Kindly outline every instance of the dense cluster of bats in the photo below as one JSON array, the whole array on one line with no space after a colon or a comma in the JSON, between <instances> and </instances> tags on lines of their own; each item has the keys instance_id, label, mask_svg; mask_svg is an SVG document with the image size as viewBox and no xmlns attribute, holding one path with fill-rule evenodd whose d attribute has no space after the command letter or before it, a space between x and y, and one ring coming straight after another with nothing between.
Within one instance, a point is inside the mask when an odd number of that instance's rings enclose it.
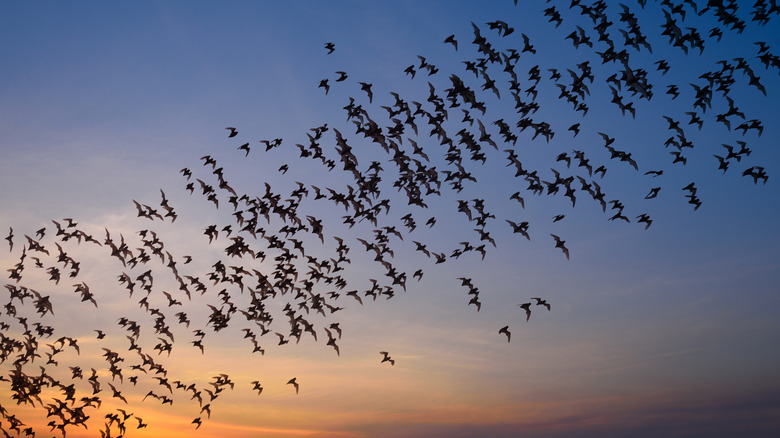
<instances>
[{"instance_id":1,"label":"dense cluster of bats","mask_svg":"<svg viewBox=\"0 0 780 438\"><path fill-rule=\"evenodd\" d=\"M464 55L462 71L446 73L423 55L411 65L398 67L412 81L444 77L445 87L428 82L428 95L406 96L390 91L387 105L372 104L381 98L371 83L358 81L344 108L347 126L321 125L305 132L306 140L293 146L282 138L245 142L237 128L228 126L228 145L245 159L287 148L351 181L331 188L322 183L296 182L293 190L275 190L267 181L259 194L235 190L227 170L211 154L201 158L198 168L180 170L188 196L207 202L227 220L203 225L201 240L222 257L202 262L166 244L154 228L164 222L170 227L181 215L162 191L159 202L133 202L142 227L131 237L106 229L93 236L73 218L57 219L18 235L12 226L5 240L15 263L9 268L4 303L0 311L0 364L6 365L0 384L13 402L45 410L49 429L38 430L13 413L11 406L0 404L0 430L5 436L59 433L97 423L101 436L121 436L148 423L134 414L127 393L144 387L142 403L192 403L195 429L211 416L212 402L237 383L223 373L204 383L170 377L164 361L176 349L192 348L206 355L208 335L233 328L252 353L263 355L269 345L281 346L308 336L340 353L341 326L334 315L348 306L361 306L406 290L408 280L421 281L425 268L464 257L479 263L496 244L497 226L531 240L530 222L511 217L497 218L482 198L460 199L463 188L480 186L475 171L489 161L503 163L517 182L505 202L524 210L528 196L561 196L572 206L591 198L611 220L651 226L649 213L629 214L620 199L609 199L599 184L611 166L627 166L649 181L662 181L664 168L647 169L609 133L591 132L590 147L559 152L550 170L532 169L525 160L523 142L548 142L555 136L587 137L580 122L562 129L535 116L544 103L537 96L548 86L581 118L594 106L589 90L598 81L607 87L622 116L634 118L642 102L691 95L684 119L661 114L668 124L669 139L658 147L671 166L685 166L692 147L691 129L701 130L705 124L720 125L742 137L712 154L723 173L749 159L748 136L763 134L762 121L746 116L728 93L738 84L767 95L760 69L779 75L780 59L765 42L755 41L755 53L721 61L686 85L661 81L673 65L661 58L651 66L637 65L633 58L667 49L694 55L719 42L725 33L741 34L751 26L765 26L780 10L775 2L695 1L624 4L568 0L544 7L540 15L587 58L562 68L544 68L534 62L537 51L531 37L501 20L472 25L472 35L450 35L443 39L455 56ZM64 287L86 312L97 311L113 291L98 290L82 275L83 265L68 252L86 247L113 263L116 285L143 313L143 318L120 317L109 327L98 327L88 333L104 352L97 367L79 367L81 337L55 334L54 314L67 296L28 285L29 276L44 277L47 290ZM468 220L467 235L455 237L450 248L434 248L425 235L444 214ZM395 252L408 246L422 261L407 277L406 265L394 261ZM349 87L349 71L336 71L336 77L321 79L318 88ZM479 290L466 276L458 278L470 297L466 305L481 309ZM756 183L769 180L764 167L742 165L741 174ZM662 13L666 20L661 27L643 26L639 18L651 9ZM565 240L555 233L542 233L555 251L571 256ZM544 298L518 304L529 321L533 308L552 308ZM682 188L694 210L702 206L694 181ZM361 273L368 262L380 275L362 281L351 259L360 259ZM428 204L437 197L452 201L452 211L429 211ZM490 106L508 103L513 110L492 121ZM711 28L693 27L693 18L712 16ZM613 73L598 79L592 70L597 63ZM387 351L380 351L379 363L396 364ZM244 385L260 394L264 387L257 379ZM301 383L293 377L285 383L298 394ZM655 199L663 189L659 183L644 198ZM285 163L278 171L295 173L295 163ZM326 55L339 53L335 43L327 42ZM318 213L340 211L335 222ZM508 324L497 331L511 341ZM549 223L561 221L566 214L556 214Z\"/></svg>"}]
</instances>

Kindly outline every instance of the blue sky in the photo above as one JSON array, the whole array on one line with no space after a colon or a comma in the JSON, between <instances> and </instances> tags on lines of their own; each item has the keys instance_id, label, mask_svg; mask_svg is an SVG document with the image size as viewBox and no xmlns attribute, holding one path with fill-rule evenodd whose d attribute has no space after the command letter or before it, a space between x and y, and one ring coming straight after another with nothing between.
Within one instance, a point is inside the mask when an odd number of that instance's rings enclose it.
<instances>
[{"instance_id":1,"label":"blue sky","mask_svg":"<svg viewBox=\"0 0 780 438\"><path fill-rule=\"evenodd\" d=\"M213 417L197 431L203 436L542 436L733 436L737 431L765 435L778 431L780 277L778 211L778 70L766 70L755 57L760 40L775 54L780 46L777 17L763 27L749 21L750 7L739 5L748 27L742 34L727 31L711 13L685 19L705 36L706 50L686 55L661 34L664 17L658 2L628 3L654 51L628 49L633 69L644 68L655 93L650 102L622 93L637 109L636 119L622 116L605 81L620 66L600 63L593 24L565 2L554 2L565 21L557 28L542 15L546 2L371 2L338 1L329 3L187 2L3 4L1 8L0 125L0 233L14 227L15 250L0 249L3 272L15 266L27 236L46 226L44 245L54 249L54 220L71 217L101 241L106 229L140 247L137 230L155 229L175 257L194 256L187 273L204 277L214 262L241 263L224 255L225 233L211 246L202 231L209 225L233 221L226 195L217 209L197 191L190 196L180 169L188 166L197 178L218 184L199 158L210 154L238 192L262 197L266 182L285 197L300 183L346 191L352 175L300 158L296 143L307 144L309 129L328 123L322 144L335 157L335 128L345 136L365 170L373 159L381 162L390 210L381 223L403 229L401 216L412 212L418 227L393 243L395 265L408 274L407 291L359 305L345 291L370 289L370 278L385 281L383 269L356 239L373 236L366 222L349 229L342 222L344 208L308 196L300 211L324 219L325 239L305 235L306 253L335 258L335 235L350 245L347 286L333 304L345 308L323 319L312 312L319 343L306 334L298 344L278 346L273 331L286 332L283 305L297 301L285 295L268 303L276 318L272 332L259 338L266 355L252 354L238 314L229 328L216 333L207 328L208 304L217 305L219 286L185 304L194 326L175 325L176 341L171 357L160 356L172 378L206 385L214 374L228 373L237 386L212 404ZM392 123L382 107L395 103L390 91L429 107L429 81L443 97L452 73L463 79L489 107L482 119L500 151L484 144L485 166L464 158L477 180L458 194L442 184L441 197L429 197L427 210L412 206L390 185L398 173L387 155L356 133L343 108L352 96L384 128ZM122 271L140 275L145 267L125 268L102 247L69 244L68 252L83 262L80 277L97 295L99 310L76 300L69 277L56 285L28 259L22 284L52 296L56 313L42 318L60 333L80 339L82 355L67 351L51 373L67 377L67 363L104 370L101 347L126 351L125 333L115 322L122 315L142 321L142 343L150 351L157 341L152 321L115 280ZM497 49L522 48L525 33L538 52L522 54L516 68L524 90L531 85L527 71L537 64L541 72L536 119L549 122L557 132L549 143L524 131L515 145L502 142L493 121L502 118L514 128L518 118L501 65L489 66L502 97L485 90L463 62L477 58L472 21ZM748 118L762 120L764 133L730 131L713 119L728 106L717 92L700 131L687 123L700 75L739 55L748 61L766 89L766 97L738 70L729 95ZM609 199L620 199L631 222L613 221L580 189L575 208L564 196L535 196L505 163L509 147L545 181L555 177L550 169L599 183ZM188 433L201 408L181 392L173 408L140 399L157 384L142 374L137 388L122 383L131 410L151 423L148 429L132 430L133 436ZM479 243L474 224L458 211L458 200L485 199L486 210L496 216L486 228L498 244L482 259L473 252L438 265L415 250L414 239L448 255L464 241ZM558 69L565 84L583 61L589 61L596 80L589 85L586 117L562 100L547 68ZM685 166L674 164L664 141L673 134L663 116L676 118L694 144ZM180 215L175 223L138 219L133 201L158 206L161 188ZM582 149L595 167L603 163L608 169L603 179L555 160L559 153ZM422 117L416 139L440 171L447 168L441 146ZM745 140L753 153L721 172L714 156ZM2 397L0 404L33 426L47 428L41 413ZM614 148L632 153L640 171L611 158L598 131L615 138ZM170 315L160 291L179 287L161 272L149 300ZM438 67L439 73L410 78L403 69L420 63L419 55ZM337 321L344 330L339 356L327 343L326 326ZM591 35L595 48L574 48L568 36L578 25ZM446 124L449 137L465 126L460 108L450 108ZM740 173L751 166L764 166L770 179L757 185ZM551 311L535 305L529 321L518 306L538 296L551 302ZM458 278L469 277L481 292L479 313ZM197 324L207 332L204 355L188 343ZM694 212L682 188L694 181L703 205ZM511 232L506 221L529 221L530 241ZM607 2L616 42L620 38L619 3ZM504 38L485 23L502 19L516 30ZM92 414L95 420L119 406L104 390L106 407ZM10 315L0 312L9 336L21 330ZM272 263L243 260L248 268L272 272ZM266 153L260 140L283 139L283 146ZM567 261L550 234L561 236L572 257ZM666 58L672 69L663 76L652 63ZM682 94L674 100L664 93L668 84L677 84ZM297 397L285 383L294 375L302 385ZM358 82L372 83L373 103L369 103ZM707 34L717 24L725 34L719 43ZM654 219L648 230L635 219L642 212ZM389 351L396 364L381 363L380 351ZM459 40L458 50L442 41L452 33ZM38 320L33 308L17 306L31 320ZM508 197L521 190L526 208ZM250 387L258 379L266 390L259 396ZM575 137L566 128L579 121L582 131ZM110 335L102 342L93 338L98 327ZM656 199L643 199L653 187L662 187ZM226 126L238 127L238 136L227 139ZM337 83L335 71L347 71L349 79ZM425 271L421 282L410 278L416 268ZM247 141L252 146L248 156L236 148ZM511 343L497 331L509 325ZM664 170L662 177L643 175L647 170ZM423 225L431 215L438 219L433 229ZM328 56L324 43L333 41L336 50ZM316 86L328 77L330 92ZM247 295L231 290L237 304Z\"/></svg>"}]
</instances>

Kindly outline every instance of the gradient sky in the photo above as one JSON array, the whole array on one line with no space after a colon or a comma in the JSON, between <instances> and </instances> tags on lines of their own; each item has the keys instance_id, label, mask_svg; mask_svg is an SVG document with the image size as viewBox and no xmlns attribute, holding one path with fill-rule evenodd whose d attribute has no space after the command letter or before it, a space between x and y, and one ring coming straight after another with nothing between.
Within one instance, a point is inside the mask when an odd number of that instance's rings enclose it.
<instances>
[{"instance_id":1,"label":"gradient sky","mask_svg":"<svg viewBox=\"0 0 780 438\"><path fill-rule=\"evenodd\" d=\"M324 123L344 133L363 166L376 158L390 172L392 163L357 135L343 108L351 95L385 125L390 124L381 106L393 104L392 90L410 101L426 102L429 80L442 96L453 73L467 81L489 107L484 123L498 143L498 129L488 123L501 117L513 126L518 118L499 67L491 73L503 85L501 99L482 88L461 61L477 58L472 23L499 48L523 48L522 32L531 39L538 53L523 53L517 69L524 85L532 65L542 69L537 120L547 120L557 131L549 143L523 132L515 148L524 163L548 180L551 166L568 174L584 174L554 160L559 153L584 150L594 165L606 164L606 177L596 179L610 199L621 199L631 223L613 221L581 192L574 209L565 197L525 195L525 210L508 196L528 185L506 167L505 153L486 149L488 164L471 166L478 181L457 194L447 188L422 211L394 193L388 223L402 228L400 216L413 211L419 227L394 243L396 266L408 272L407 291L361 305L343 293L336 304L345 308L327 319L343 327L339 356L325 343L324 318L312 315L320 337L278 347L273 332L260 338L266 355L252 354L238 314L228 329L205 336L205 354L188 344L197 325L205 330L206 304L216 304L216 290L187 304L193 327L176 326L174 353L160 356L170 378L203 385L225 372L237 385L212 403L212 414L195 437L474 437L658 437L772 436L780 432L780 257L779 124L780 70L766 70L755 57L759 40L780 55L778 16L763 27L750 21L750 2L738 2L748 28L741 34L725 30L719 43L707 33L718 24L711 12L683 22L701 29L707 49L687 55L667 44L659 2L626 1L653 46L653 53L629 49L633 66L645 68L656 92L650 102L635 98L636 119L621 116L604 81L618 67L601 65L596 53L605 47L575 49L565 37L580 25L596 40L591 21L558 0L564 23L556 29L541 12L550 5L542 1L429 1L247 2L5 2L0 7L0 195L0 234L14 228L14 251L0 241L0 264L5 272L17 263L26 236L46 226L44 244L53 249L53 220L71 217L101 241L106 229L139 245L137 230L155 229L173 254L194 256L188 272L203 275L225 253L202 234L206 225L231 221L226 197L217 210L199 194L189 195L179 169L189 167L198 178L213 178L198 158L213 155L234 188L261 197L266 181L285 196L300 183L343 189L351 177L298 158L296 143L306 143L308 130ZM42 347L63 335L79 338L81 355L66 350L50 373L68 378L67 366L96 367L108 383L101 347L126 351L125 332L115 324L120 315L143 321L142 342L150 351L156 342L150 319L115 281L124 268L101 247L69 245L68 252L83 262L79 277L54 284L28 260L23 285L52 296L56 314L43 319L57 330L53 338L39 340ZM121 384L127 407L103 390L103 408L92 411L89 430L70 428L67 437L96 436L106 414L119 406L151 424L126 436L191 436L200 407L180 391L171 408L142 396L159 385L142 374L137 387ZM726 108L724 99L714 100L700 131L686 124L699 75L738 55L749 61L768 92L765 98L739 71L730 95L748 118L762 120L764 134L730 132L713 117ZM355 238L371 236L371 226L344 227L341 207L307 199L303 212L325 218L326 241L305 240L312 253L331 254L340 235L350 247L349 289L365 290L382 273ZM457 209L457 201L484 197L487 210L498 217L488 226L498 245L482 260L472 253L436 266L415 249L412 239L448 254L463 241L478 242L473 226ZM591 109L585 117L560 100L547 68L565 71L588 59L596 76L586 100ZM663 143L671 135L663 115L678 119L695 146L685 167L674 163ZM133 200L156 206L162 189L180 215L174 224L137 218ZM0 406L46 433L45 410L16 405L1 381ZM747 141L752 154L722 173L713 155L739 140ZM639 172L610 158L597 132L606 132L638 161ZM439 144L420 120L419 143L443 169ZM70 284L87 281L99 301L99 310L78 300ZM420 63L419 54L438 67L439 74L408 77L403 69ZM477 312L457 277L469 277L480 290L481 310ZM533 297L547 298L552 311L534 306L529 322L518 305ZM511 233L504 219L530 222L530 241ZM751 166L764 166L770 179L757 185L740 173ZM694 180L703 205L695 212L681 189ZM279 320L273 331L286 331L282 308L293 297L281 297L271 306ZM504 39L484 23L504 20L516 31ZM561 235L572 254L567 261L548 234ZM283 146L266 154L259 140L283 138ZM375 100L370 105L357 82L372 82ZM619 3L608 1L617 41ZM673 101L665 92L667 84L678 84L682 95ZM654 218L648 231L634 219L643 212ZM15 320L0 310L0 321L14 325L9 334L20 334ZM662 76L652 63L667 59L672 69ZM450 109L451 126L460 126L461 110ZM507 324L513 335L509 344L497 330ZM389 351L396 364L381 363L379 351ZM459 50L441 42L452 33L459 42ZM579 121L583 130L575 137L565 128ZM286 382L294 376L301 385L298 396ZM350 79L337 84L335 71L347 71ZM663 187L656 199L643 198L655 186ZM227 139L226 126L238 127L238 137ZM430 215L439 220L432 230L422 225ZM419 267L426 273L419 283L410 276ZM263 383L262 395L251 390L252 380ZM94 328L108 333L105 341L95 340ZM250 141L249 157L235 148ZM323 45L331 40L337 49L329 56ZM334 150L333 130L322 141ZM160 291L178 286L155 280ZM329 77L330 93L316 86ZM33 308L18 311L37 321ZM658 179L642 174L663 168ZM12 364L0 364L6 377Z\"/></svg>"}]
</instances>

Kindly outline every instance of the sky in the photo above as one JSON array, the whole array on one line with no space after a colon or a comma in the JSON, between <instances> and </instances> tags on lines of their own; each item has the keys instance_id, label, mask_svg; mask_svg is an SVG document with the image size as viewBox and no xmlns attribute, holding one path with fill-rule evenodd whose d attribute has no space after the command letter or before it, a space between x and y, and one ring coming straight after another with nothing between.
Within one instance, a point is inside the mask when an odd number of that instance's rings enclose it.
<instances>
[{"instance_id":1,"label":"sky","mask_svg":"<svg viewBox=\"0 0 780 438\"><path fill-rule=\"evenodd\" d=\"M772 436L780 432L780 334L779 183L779 67L766 68L757 57L763 41L775 55L780 47L777 13L763 26L752 20L752 2L738 2L745 29L738 34L710 12L670 13L683 33L698 28L705 49L673 47L662 29L666 19L660 2L624 2L653 49L625 47L619 2L605 2L615 48L629 52L632 73L645 74L654 94L648 101L622 82L617 93L637 110L634 118L614 104L610 76L626 77L621 62L602 63L595 23L566 1L435 1L233 2L6 2L0 5L0 187L0 235L13 229L13 247L0 240L0 263L7 278L26 251L21 281L5 278L0 313L3 339L25 339L19 317L53 327L53 337L38 336L38 358L21 366L30 377L45 372L83 396L93 396L87 378L94 367L101 383L101 408L86 407L87 426L68 425L67 437L96 436L108 427L105 416L127 411L127 436L274 437L475 437ZM305 231L295 235L309 256L338 259L336 235L349 247L342 272L345 288L319 283L314 288L338 311L303 309L307 301L287 292L268 299L269 334L237 312L219 332L209 323L210 307L225 309L218 294L222 288L239 310L248 307L250 293L232 284L207 280L217 261L244 269L247 289L254 269L271 277L276 271L268 240L238 231L229 196L201 157L212 156L232 189L261 199L268 187L286 201L301 184L309 190L297 210L303 224L322 220L323 238ZM431 89L445 100L455 74L488 108L484 115L461 99L441 124L455 144L463 127L480 140L479 124L463 122L464 110L483 123L497 149L481 139L484 165L463 148L462 165L473 177L457 192L445 181L446 149L424 115L416 116L417 134L408 125L398 145L420 163L439 171L440 196L426 196L427 209L413 205L393 185L399 174L391 156L357 131L344 108L353 98L387 134L393 124L385 108L396 104L395 92L415 111L415 101L432 115ZM346 139L365 176L373 160L382 167L379 199L388 199L375 227L366 220L350 227L342 221L349 211L329 200L314 199L314 187L346 194L356 181L338 159L336 130ZM548 140L515 126L520 119L503 64L490 63L485 73L496 82L496 94L464 64L479 58L474 27L497 51L521 53L515 65L522 100L540 105L530 118L548 123L556 134ZM61 390L45 386L39 403L18 404L11 396L15 354L0 362L1 428L11 430L11 414L41 435L51 433L46 405L65 398ZM109 246L59 240L53 220L65 226L67 217L103 244L107 232L138 255L142 230L153 230L171 255L132 267L112 256ZM231 382L210 404L210 418L189 391L164 389L132 350L121 316L140 323L139 345L167 370L167 379L214 389L215 376L226 374ZM764 131L738 130L740 115L730 115L731 130L715 119L730 107L722 92L714 91L710 103L696 108L696 87L707 86L706 74L738 65L743 57L767 94L749 82L748 69L734 69L728 96L748 120L760 120ZM124 272L134 279L151 269L155 280L146 302L163 313L175 339L170 355L153 349L164 340L151 316L117 279ZM506 149L516 153L524 168L549 183L572 175L576 204L562 194L536 195L508 160ZM395 227L402 236L388 235L392 266L407 275L404 291L358 239L371 242L380 226ZM594 78L578 98L589 108L584 114L558 95L571 89L586 60ZM203 279L208 291L186 297L165 264L174 257L180 273ZM298 150L326 123L319 145L337 165L331 171ZM238 234L267 253L266 260L227 256L225 249ZM577 177L600 186L607 200L620 200L627 220L609 220L619 210L592 201ZM681 149L688 163L674 163L667 138L680 138L665 117L675 120L695 147ZM475 199L483 200L493 246L458 207L464 200L476 219ZM11 300L13 287L25 287L51 299L54 313L38 314L33 299ZM312 323L318 337L291 338L286 306ZM176 221L140 218L134 201L163 213L161 189L178 216ZM122 356L123 380L112 378L103 355L106 348ZM720 170L718 159L740 140L751 150ZM81 266L74 278L57 258L56 242ZM614 139L614 150L630 153L638 168L611 156L600 133ZM76 339L81 351L66 347L46 363L61 335ZM393 298L365 296L373 281L393 288ZM582 150L594 168L605 165L605 175L591 174L572 156ZM82 302L73 287L86 283L98 303ZM217 189L219 206L206 199L196 178ZM277 217L258 223L271 235L287 224ZM518 141L504 141L494 120L507 122ZM529 239L513 232L507 221L528 222ZM755 165L766 169L766 183L742 174ZM474 250L452 258L465 243L487 247L484 258ZM447 256L444 264L424 255L414 242ZM243 329L253 330L265 354L255 353ZM461 279L468 278L479 291L477 309ZM310 271L302 254L297 260L299 286ZM563 19L558 27L543 12L553 4ZM498 19L514 29L505 36L487 24ZM534 99L529 71L536 65L541 73ZM702 205L695 209L686 196L691 182ZM574 47L579 27L594 45ZM203 353L194 345L196 328L204 331ZM204 230L218 224L219 235L211 244ZM57 284L45 270L53 265L63 272ZM150 392L171 397L172 406L145 395ZM417 223L412 231L401 218L410 212ZM190 327L176 321L179 310L189 315ZM411 153L413 139L430 159ZM525 34L537 53L522 52ZM686 112L694 112L704 123L697 129ZM655 67L660 59L671 65L666 75ZM280 138L282 145L268 150L263 142ZM84 369L84 379L73 379L72 366ZM108 382L120 390L127 403L113 396ZM550 234L565 240L567 258ZM650 227L636 221L642 213L653 219ZM51 252L34 251L26 236ZM666 94L669 85L678 85L680 97ZM421 57L439 71L429 76ZM715 26L724 33L720 41L709 33ZM556 157L565 152L572 160L570 167ZM183 303L170 306L162 291ZM372 101L359 83L371 83ZM328 328L340 350L328 345ZM519 305L532 302L530 318ZM357 289L362 304L345 293ZM525 206L509 197L519 191ZM443 41L453 34L459 48ZM395 364L381 361L386 350Z\"/></svg>"}]
</instances>

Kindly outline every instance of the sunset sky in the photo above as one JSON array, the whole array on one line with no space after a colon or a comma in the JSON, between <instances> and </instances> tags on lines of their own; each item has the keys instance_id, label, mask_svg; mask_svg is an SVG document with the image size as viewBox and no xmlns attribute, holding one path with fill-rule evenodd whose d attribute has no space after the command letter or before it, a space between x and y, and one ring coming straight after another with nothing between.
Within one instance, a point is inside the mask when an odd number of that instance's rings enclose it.
<instances>
[{"instance_id":1,"label":"sunset sky","mask_svg":"<svg viewBox=\"0 0 780 438\"><path fill-rule=\"evenodd\" d=\"M67 347L46 370L66 385L71 383L70 365L96 369L102 383L102 408L88 410L88 428L69 426L67 437L98 436L108 414L122 408L150 425L142 430L131 416L126 436L271 437L700 437L771 436L780 433L780 230L780 67L766 69L757 57L760 40L780 56L780 16L761 26L751 20L752 2L738 2L746 28L741 34L728 29L710 12L675 16L680 28L697 27L706 42L704 52L670 47L659 2L626 0L653 49L628 49L633 70L645 69L654 94L650 102L621 89L625 102L633 101L637 117L622 115L605 80L624 69L619 63L602 64L598 52L605 50L590 20L568 1L431 1L237 2L3 2L0 13L0 238L13 228L14 249L0 239L1 272L10 272L26 249L22 281L3 281L51 296L54 314L40 317L30 299L16 304L17 316L54 327L54 336L38 339L41 357L23 367L35 376L60 335L77 338L81 353ZM272 275L274 261L230 258L223 251L230 241L223 231L212 245L203 230L234 221L228 197L220 193L218 209L202 195L196 177L218 187L217 179L200 157L213 156L234 190L261 198L268 184L285 199L300 183L311 190L299 213L323 218L324 238L298 235L310 255L336 257L336 235L349 246L346 286L330 304L343 308L324 317L313 309L307 316L318 333L279 346L276 332L289 335L285 304L298 308L295 296L279 295L267 304L275 319L265 336L238 312L219 333L208 327L209 305L220 307L218 292L226 287L237 305L248 303L248 293L206 280L216 260ZM431 110L429 82L443 98L454 74L465 81L489 109L480 117L499 149L485 145L486 164L463 157L476 180L457 193L445 182L426 210L412 205L391 185L398 172L390 157L358 133L343 108L352 96L386 132L394 92ZM374 159L384 167L382 189L391 206L380 225L396 226L404 240L391 236L394 266L407 273L406 291L396 286L393 299L366 297L372 279L389 284L383 269L357 239L372 239L374 227L364 221L351 228L343 223L344 207L314 197L313 186L344 191L355 182L337 159L335 129L343 134L365 171ZM473 24L498 50L523 49L526 34L537 53L523 52L516 66L524 100L531 101L529 69L540 67L536 120L549 122L556 134L549 142L514 127L519 119L502 65L488 67L501 95L496 97L463 63L478 57ZM122 236L134 252L141 244L138 230L154 229L185 274L200 277L210 289L188 301L158 258L131 269L112 256L107 245L56 241L53 220L64 225L66 217L102 243L108 230L116 242ZM575 207L563 194L535 196L507 164L505 149L515 149L525 167L551 182L555 171L598 182L609 200L621 200L630 223L613 219L579 187ZM715 120L729 105L717 91L706 111L692 107L703 74L744 58L761 81L766 96L738 69L729 96L748 119L760 119L764 132L730 130ZM210 419L187 391L163 389L150 374L129 369L139 361L117 321L121 316L140 322L142 348L168 370L167 378L209 388L214 376L226 373L235 385L211 402ZM156 275L149 303L162 310L176 337L172 353L157 355L154 321L116 279L124 271L134 278L152 267ZM556 69L568 85L586 60L595 77L583 99L590 108L585 116L562 99L548 69ZM8 381L0 381L0 406L45 437L50 431L45 407L15 404ZM494 218L486 226L497 247L481 240L457 203L480 198ZM424 117L417 118L418 136L408 129L403 137L417 139L439 171L446 169L445 152ZM313 128L327 124L321 143L338 164L333 172L298 153ZM82 264L76 279L63 270L58 286L30 259L37 256L45 267L58 265L55 241ZM685 150L687 165L676 164L664 142L674 134L664 116L677 120L695 147ZM134 200L162 211L160 189L179 215L175 222L138 218ZM591 176L573 160L570 169L555 157L583 150L593 166L606 165L605 177ZM722 172L715 157L743 140L752 152ZM464 105L448 109L447 132L453 140L464 126L479 137L478 126L462 122ZM110 378L103 347L123 355L124 383ZM613 39L623 45L620 2L607 1ZM192 321L189 329L178 322L161 291L173 292ZM615 139L613 148L631 153L639 171L609 155L599 131ZM22 339L20 323L2 307L3 336ZM44 226L48 256L30 249L26 238ZM476 252L449 257L464 242L487 245L485 260ZM503 118L520 138L514 146L501 138L496 120ZM87 282L99 305L81 302L72 285ZM414 240L449 258L438 265L415 249ZM575 49L569 36L579 25L594 44ZM752 166L762 166L769 176L765 185L741 174ZM460 277L468 277L479 290L480 310L473 305ZM513 233L505 220L529 222L530 240ZM339 355L327 342L330 323L340 324ZM683 188L693 181L703 205L695 211ZM265 355L255 354L243 328L256 330ZM499 19L515 29L505 38L485 24ZM555 4L564 21L557 29L542 12ZM518 305L543 297L552 307L532 305L530 319ZM192 345L194 329L204 330L204 353ZM144 396L150 391L171 396L172 406ZM418 227L409 232L400 217L412 212ZM81 397L93 393L86 381L74 380ZM688 123L691 110L705 121L701 130ZM555 245L552 233L565 240L570 260ZM112 398L108 382L121 390L128 403ZM278 139L283 145L268 152L261 141ZM663 76L654 63L663 58L672 68ZM8 378L14 358L0 364L0 374ZM645 212L654 220L647 230L636 218ZM42 404L64 396L49 388ZM429 76L418 55L439 69ZM372 103L358 83L372 83ZM681 95L673 101L666 89L677 84ZM279 219L263 226L270 232L284 225ZM709 34L714 26L724 32L720 42ZM459 50L442 41L454 33ZM358 289L363 305L345 294ZM519 190L526 207L509 198ZM644 199L654 187L662 187L656 198ZM190 182L179 172L184 167L193 172ZM417 72L413 79L403 71L412 64ZM238 135L229 139L226 127L237 127ZM386 350L396 363L380 363ZM252 380L262 383L263 393L252 390ZM8 303L8 290L2 287L0 303ZM418 268L425 272L420 282L411 276ZM308 272L305 261L298 261L301 276ZM508 325L511 341L497 331ZM567 127L580 122L577 137ZM300 392L286 383L295 376ZM337 288L320 285L322 295ZM328 78L328 94L318 84ZM194 195L184 188L195 181Z\"/></svg>"}]
</instances>

